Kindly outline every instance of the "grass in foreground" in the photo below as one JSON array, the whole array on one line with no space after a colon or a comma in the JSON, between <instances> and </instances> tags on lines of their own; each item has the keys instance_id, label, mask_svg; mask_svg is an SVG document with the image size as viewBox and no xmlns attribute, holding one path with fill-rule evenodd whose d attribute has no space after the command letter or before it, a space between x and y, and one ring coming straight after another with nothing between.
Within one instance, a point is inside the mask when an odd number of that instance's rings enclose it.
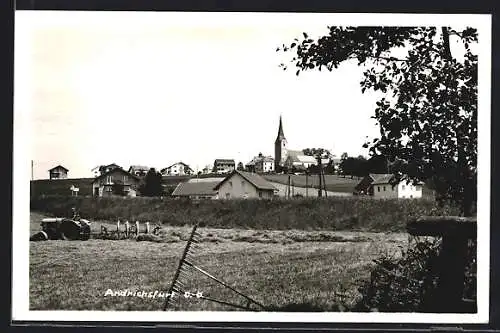
<instances>
[{"instance_id":1,"label":"grass in foreground","mask_svg":"<svg viewBox=\"0 0 500 333\"><path fill-rule=\"evenodd\" d=\"M355 241L308 241L315 237L304 231L288 231L298 240L282 243L249 242L243 237L268 237L272 239L282 237L279 231L215 229L200 228L203 237L217 237L221 242L202 241L200 250L194 256L197 263L208 272L268 307L293 309L293 305L308 304L309 308L331 311L342 311L341 300L348 306L353 304L359 297L356 287L369 278L369 268L373 265L372 260L384 254L398 252L399 246L405 246L406 234L366 234L364 239L359 238ZM167 243L139 242L132 240L116 241L92 239L88 241L51 241L30 243L30 310L161 310L164 300L159 298L122 297L104 296L108 289L116 290L165 291L170 284L186 241ZM201 291L204 296L244 304L243 300L200 274L192 272L185 279L187 291ZM179 298L177 310L217 310L225 311L237 309L202 300ZM37 230L38 216L34 215L32 230ZM177 230L181 233L190 229L186 227ZM343 232L344 238L351 235L347 232Z\"/></svg>"}]
</instances>

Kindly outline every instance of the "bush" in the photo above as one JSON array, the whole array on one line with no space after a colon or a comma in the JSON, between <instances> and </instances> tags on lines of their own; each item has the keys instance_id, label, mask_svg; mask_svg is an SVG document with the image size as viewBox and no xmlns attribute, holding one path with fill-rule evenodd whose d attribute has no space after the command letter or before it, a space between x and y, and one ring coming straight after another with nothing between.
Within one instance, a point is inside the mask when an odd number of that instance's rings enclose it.
<instances>
[{"instance_id":1,"label":"bush","mask_svg":"<svg viewBox=\"0 0 500 333\"><path fill-rule=\"evenodd\" d=\"M409 245L408 249L402 252L401 257L397 258L385 256L375 261L376 265L371 272L371 279L358 289L362 296L352 311L403 312L436 312L436 299L440 264L439 259L440 239L417 241ZM464 296L469 299L476 300L476 266L476 249L475 242L471 242L469 249L468 267L465 272Z\"/></svg>"}]
</instances>

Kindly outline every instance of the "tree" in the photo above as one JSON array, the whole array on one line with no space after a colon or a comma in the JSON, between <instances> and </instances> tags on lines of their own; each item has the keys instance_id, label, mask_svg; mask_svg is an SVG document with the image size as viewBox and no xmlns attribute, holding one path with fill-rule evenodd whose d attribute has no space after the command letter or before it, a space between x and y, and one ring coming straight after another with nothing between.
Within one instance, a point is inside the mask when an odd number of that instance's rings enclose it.
<instances>
[{"instance_id":1,"label":"tree","mask_svg":"<svg viewBox=\"0 0 500 333\"><path fill-rule=\"evenodd\" d=\"M156 171L155 168L151 168L147 173L140 187L140 191L143 196L154 197L163 195L162 177L161 173Z\"/></svg>"},{"instance_id":2,"label":"tree","mask_svg":"<svg viewBox=\"0 0 500 333\"><path fill-rule=\"evenodd\" d=\"M326 190L323 169L322 160L327 158L331 158L331 153L327 150L323 148L307 148L303 150L304 155L313 156L314 156L317 162L317 170L319 182L318 197L322 197L322 191L324 190L326 194ZM313 171L313 168L309 168L309 172Z\"/></svg>"},{"instance_id":3,"label":"tree","mask_svg":"<svg viewBox=\"0 0 500 333\"><path fill-rule=\"evenodd\" d=\"M240 161L237 165L237 170L242 171L244 170L244 167L242 162Z\"/></svg>"},{"instance_id":4,"label":"tree","mask_svg":"<svg viewBox=\"0 0 500 333\"><path fill-rule=\"evenodd\" d=\"M357 60L358 65L366 65L360 85L363 93L367 90L379 91L385 94L377 103L373 118L377 120L380 128L380 137L366 143L364 147L369 148L371 154L380 154L387 157L397 178L415 182L432 180L441 201L450 199L460 204L463 215L470 216L477 197L477 57L472 48L478 42L477 29L469 28L460 31L447 27L328 27L330 33L315 40L309 38L307 34L288 45L277 49L283 51L291 51L295 54L291 60L297 68L297 76L301 71L326 68L330 72L345 61ZM460 54L453 56L450 47L451 40L460 42L461 48ZM282 64L283 70L288 68Z\"/></svg>"}]
</instances>

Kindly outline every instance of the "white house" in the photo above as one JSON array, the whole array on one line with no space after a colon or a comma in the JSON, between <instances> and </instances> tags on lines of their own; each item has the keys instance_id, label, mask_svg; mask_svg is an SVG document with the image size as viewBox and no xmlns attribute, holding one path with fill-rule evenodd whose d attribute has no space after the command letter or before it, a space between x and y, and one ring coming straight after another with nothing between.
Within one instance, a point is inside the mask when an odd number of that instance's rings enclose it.
<instances>
[{"instance_id":1,"label":"white house","mask_svg":"<svg viewBox=\"0 0 500 333\"><path fill-rule=\"evenodd\" d=\"M254 157L250 162L245 165L245 166L247 170L252 172L267 173L274 172L275 168L275 165L274 158L270 156L265 156L261 153L259 153L259 155Z\"/></svg>"},{"instance_id":2,"label":"white house","mask_svg":"<svg viewBox=\"0 0 500 333\"><path fill-rule=\"evenodd\" d=\"M254 198L271 199L279 191L272 184L257 174L249 172L234 170L216 186L214 188L218 193L218 199L236 199L243 198L241 199Z\"/></svg>"},{"instance_id":3,"label":"white house","mask_svg":"<svg viewBox=\"0 0 500 333\"><path fill-rule=\"evenodd\" d=\"M194 171L190 166L183 162L177 162L161 170L161 174L164 176L170 176L189 175L194 174Z\"/></svg>"},{"instance_id":4,"label":"white house","mask_svg":"<svg viewBox=\"0 0 500 333\"><path fill-rule=\"evenodd\" d=\"M373 189L373 198L386 198L409 199L422 198L422 188L424 184L421 182L415 185L412 183L407 183L406 180L403 180L398 183L394 183L394 176L389 174L378 178L370 184Z\"/></svg>"},{"instance_id":5,"label":"white house","mask_svg":"<svg viewBox=\"0 0 500 333\"><path fill-rule=\"evenodd\" d=\"M302 151L288 150L288 154L284 164L288 169L294 168L300 170L304 170L308 169L311 165L317 165L318 162L314 156L305 155ZM321 162L323 166L327 166L330 161L329 159L323 158Z\"/></svg>"}]
</instances>

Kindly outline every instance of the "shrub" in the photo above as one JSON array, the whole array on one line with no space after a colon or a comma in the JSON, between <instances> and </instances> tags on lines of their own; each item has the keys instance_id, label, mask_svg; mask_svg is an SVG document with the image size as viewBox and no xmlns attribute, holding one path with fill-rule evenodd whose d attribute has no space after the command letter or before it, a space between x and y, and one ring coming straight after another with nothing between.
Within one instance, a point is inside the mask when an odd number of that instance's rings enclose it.
<instances>
[{"instance_id":1,"label":"shrub","mask_svg":"<svg viewBox=\"0 0 500 333\"><path fill-rule=\"evenodd\" d=\"M352 311L410 312L436 312L435 308L438 283L438 279L440 264L439 259L440 239L431 240L427 239L422 241L417 241L409 245L408 249L402 252L401 257L397 258L386 256L375 261L376 265L372 270L370 280L358 289L362 296ZM476 300L476 270L475 265L476 259L475 242L471 242L468 263L465 274L464 296L470 299Z\"/></svg>"}]
</instances>

